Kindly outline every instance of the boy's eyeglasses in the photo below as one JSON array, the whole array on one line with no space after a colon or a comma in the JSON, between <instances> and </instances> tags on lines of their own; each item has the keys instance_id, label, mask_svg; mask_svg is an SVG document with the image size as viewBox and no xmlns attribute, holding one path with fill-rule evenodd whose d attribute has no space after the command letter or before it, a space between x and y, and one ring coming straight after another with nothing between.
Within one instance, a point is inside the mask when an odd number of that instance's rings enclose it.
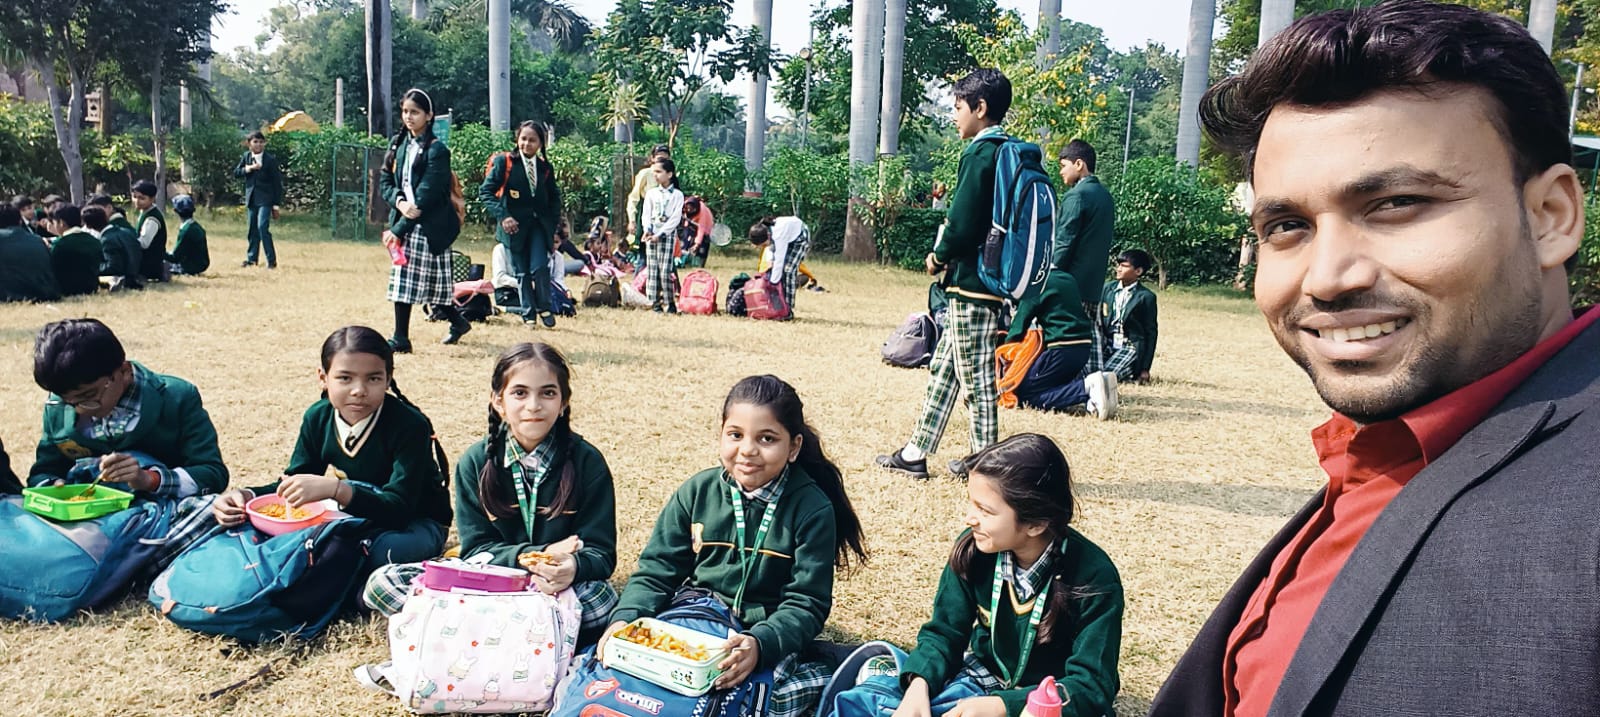
<instances>
[{"instance_id":1,"label":"boy's eyeglasses","mask_svg":"<svg viewBox=\"0 0 1600 717\"><path fill-rule=\"evenodd\" d=\"M81 408L87 410L96 410L102 407L104 394L113 381L108 377L103 384L96 388L92 389L85 395L81 392L75 397L62 396L62 401L66 404L75 408Z\"/></svg>"}]
</instances>

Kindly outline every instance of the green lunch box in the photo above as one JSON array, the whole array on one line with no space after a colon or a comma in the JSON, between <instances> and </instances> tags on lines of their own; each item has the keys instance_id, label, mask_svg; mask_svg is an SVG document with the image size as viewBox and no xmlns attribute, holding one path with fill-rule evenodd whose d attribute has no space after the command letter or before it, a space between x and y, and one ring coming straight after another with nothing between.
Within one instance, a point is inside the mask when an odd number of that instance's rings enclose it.
<instances>
[{"instance_id":1,"label":"green lunch box","mask_svg":"<svg viewBox=\"0 0 1600 717\"><path fill-rule=\"evenodd\" d=\"M24 509L41 516L60 521L75 521L95 518L127 509L134 497L131 493L101 485L94 486L92 495L86 500L73 501L69 499L83 492L87 486L83 484L24 488Z\"/></svg>"}]
</instances>

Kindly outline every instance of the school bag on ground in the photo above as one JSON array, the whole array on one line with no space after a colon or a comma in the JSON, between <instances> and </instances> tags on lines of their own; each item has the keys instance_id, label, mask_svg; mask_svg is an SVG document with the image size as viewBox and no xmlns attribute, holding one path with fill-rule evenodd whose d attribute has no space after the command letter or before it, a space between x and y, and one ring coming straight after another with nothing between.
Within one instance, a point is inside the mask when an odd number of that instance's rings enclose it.
<instances>
[{"instance_id":1,"label":"school bag on ground","mask_svg":"<svg viewBox=\"0 0 1600 717\"><path fill-rule=\"evenodd\" d=\"M770 280L765 273L759 273L748 281L743 287L746 315L753 319L764 320L787 320L791 318L790 308L785 299L781 285Z\"/></svg>"},{"instance_id":2,"label":"school bag on ground","mask_svg":"<svg viewBox=\"0 0 1600 717\"><path fill-rule=\"evenodd\" d=\"M183 552L151 585L148 600L176 625L202 633L228 636L253 644L286 635L307 639L314 637L348 604L348 600L366 574L368 551L374 530L364 519L344 518L276 536L267 535L247 525L221 533Z\"/></svg>"},{"instance_id":3,"label":"school bag on ground","mask_svg":"<svg viewBox=\"0 0 1600 717\"><path fill-rule=\"evenodd\" d=\"M576 315L577 304L562 280L552 278L550 288L551 312L557 316L572 317Z\"/></svg>"},{"instance_id":4,"label":"school bag on ground","mask_svg":"<svg viewBox=\"0 0 1600 717\"><path fill-rule=\"evenodd\" d=\"M764 717L769 713L773 674L770 669L754 671L742 684L727 690L713 690L697 697L683 695L645 680L605 667L589 648L575 660L574 667L556 691L556 704L548 717ZM668 609L655 617L659 620L713 635L727 635L729 630L742 633L743 628L727 606L711 593L701 589L689 588L679 592Z\"/></svg>"},{"instance_id":5,"label":"school bag on ground","mask_svg":"<svg viewBox=\"0 0 1600 717\"><path fill-rule=\"evenodd\" d=\"M726 301L726 312L732 316L745 316L747 311L743 289L750 279L748 273L741 272L730 279Z\"/></svg>"},{"instance_id":6,"label":"school bag on ground","mask_svg":"<svg viewBox=\"0 0 1600 717\"><path fill-rule=\"evenodd\" d=\"M903 699L899 676L907 654L890 643L875 641L863 644L844 660L824 688L815 717L881 717L891 714ZM938 717L951 711L959 701L984 694L971 680L958 673L937 695L930 695L931 714Z\"/></svg>"},{"instance_id":7,"label":"school bag on ground","mask_svg":"<svg viewBox=\"0 0 1600 717\"><path fill-rule=\"evenodd\" d=\"M910 314L906 319L881 346L881 355L884 362L893 366L911 368L926 367L930 362L941 331L932 316L927 313Z\"/></svg>"},{"instance_id":8,"label":"school bag on ground","mask_svg":"<svg viewBox=\"0 0 1600 717\"><path fill-rule=\"evenodd\" d=\"M618 279L611 275L593 275L587 278L583 290L583 305L591 307L617 307L621 302L621 294Z\"/></svg>"},{"instance_id":9,"label":"school bag on ground","mask_svg":"<svg viewBox=\"0 0 1600 717\"><path fill-rule=\"evenodd\" d=\"M137 501L125 510L89 520L58 522L24 510L22 495L0 496L0 567L0 618L57 621L70 617L78 610L98 607L118 598L155 557L169 530L176 504L165 501Z\"/></svg>"},{"instance_id":10,"label":"school bag on ground","mask_svg":"<svg viewBox=\"0 0 1600 717\"><path fill-rule=\"evenodd\" d=\"M719 286L717 279L710 272L703 269L695 269L686 274L682 281L682 292L677 298L677 305L681 313L705 315L715 314L718 308L717 301Z\"/></svg>"},{"instance_id":11,"label":"school bag on ground","mask_svg":"<svg viewBox=\"0 0 1600 717\"><path fill-rule=\"evenodd\" d=\"M1041 291L1050 262L1054 237L1055 195L1047 173L1043 169L1041 149L1036 145L1001 135L988 141L998 142L991 227L981 250L978 273L985 286L994 293L1013 302L1019 302Z\"/></svg>"},{"instance_id":12,"label":"school bag on ground","mask_svg":"<svg viewBox=\"0 0 1600 717\"><path fill-rule=\"evenodd\" d=\"M580 623L577 597L570 589L551 596L538 592L491 593L472 591L443 591L426 587L418 580L400 612L389 619L390 662L357 668L356 677L364 686L396 696L407 709L417 713L517 713L547 710L574 654Z\"/></svg>"}]
</instances>

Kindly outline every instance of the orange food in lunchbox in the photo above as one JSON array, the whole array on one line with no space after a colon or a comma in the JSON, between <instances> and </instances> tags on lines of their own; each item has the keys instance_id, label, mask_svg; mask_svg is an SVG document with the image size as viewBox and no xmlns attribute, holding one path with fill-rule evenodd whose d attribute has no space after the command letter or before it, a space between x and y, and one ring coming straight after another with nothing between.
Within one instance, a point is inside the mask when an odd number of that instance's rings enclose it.
<instances>
[{"instance_id":1,"label":"orange food in lunchbox","mask_svg":"<svg viewBox=\"0 0 1600 717\"><path fill-rule=\"evenodd\" d=\"M290 508L284 503L267 503L255 509L257 513L270 518L295 521L303 520L311 517L311 513L303 508Z\"/></svg>"},{"instance_id":2,"label":"orange food in lunchbox","mask_svg":"<svg viewBox=\"0 0 1600 717\"><path fill-rule=\"evenodd\" d=\"M614 637L659 651L675 655L694 661L701 661L707 659L707 652L703 647L693 646L681 639L661 631L655 631L648 627L636 624L630 624L616 631Z\"/></svg>"}]
</instances>

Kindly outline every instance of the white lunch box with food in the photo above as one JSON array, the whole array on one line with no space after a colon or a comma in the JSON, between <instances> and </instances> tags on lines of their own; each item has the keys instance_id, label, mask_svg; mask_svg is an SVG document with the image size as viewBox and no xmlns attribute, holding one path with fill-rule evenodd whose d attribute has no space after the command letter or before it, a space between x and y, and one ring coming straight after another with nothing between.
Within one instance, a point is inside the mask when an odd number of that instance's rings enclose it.
<instances>
[{"instance_id":1,"label":"white lunch box with food","mask_svg":"<svg viewBox=\"0 0 1600 717\"><path fill-rule=\"evenodd\" d=\"M606 667L643 679L677 693L693 697L704 695L711 689L712 683L723 671L716 666L728 657L727 637L707 634L651 618L641 618L616 630L606 644L602 660Z\"/></svg>"}]
</instances>

